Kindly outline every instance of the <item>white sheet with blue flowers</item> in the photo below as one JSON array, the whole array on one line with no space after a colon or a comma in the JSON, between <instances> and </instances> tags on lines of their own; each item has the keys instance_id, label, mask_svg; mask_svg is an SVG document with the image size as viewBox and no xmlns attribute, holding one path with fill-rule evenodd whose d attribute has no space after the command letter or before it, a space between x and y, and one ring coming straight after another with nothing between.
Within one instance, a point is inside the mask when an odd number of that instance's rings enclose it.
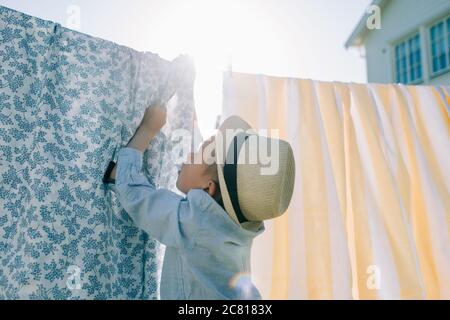
<instances>
[{"instance_id":1,"label":"white sheet with blue flowers","mask_svg":"<svg viewBox=\"0 0 450 320\"><path fill-rule=\"evenodd\" d=\"M175 94L169 105L168 123L163 133L154 140L144 156L144 172L159 186L173 188L177 170L175 163L178 157L171 152L178 144L170 138L175 129L183 128L192 133L194 110L192 93L194 73L190 59L182 55L173 61L162 60L157 54L138 52L126 47L70 30L50 21L46 21L0 6L0 299L156 299L159 295L159 279L163 247L136 228L109 188L101 181L110 160L116 159L117 151L129 141L140 121L147 106L156 101L166 102Z\"/></svg>"}]
</instances>

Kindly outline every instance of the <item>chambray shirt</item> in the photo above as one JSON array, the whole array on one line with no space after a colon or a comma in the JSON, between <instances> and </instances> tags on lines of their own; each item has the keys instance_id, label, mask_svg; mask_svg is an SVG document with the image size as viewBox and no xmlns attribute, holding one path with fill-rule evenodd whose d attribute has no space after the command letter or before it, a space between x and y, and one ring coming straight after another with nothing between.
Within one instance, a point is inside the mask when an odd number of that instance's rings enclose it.
<instances>
[{"instance_id":1,"label":"chambray shirt","mask_svg":"<svg viewBox=\"0 0 450 320\"><path fill-rule=\"evenodd\" d=\"M244 223L245 229L234 222L217 202L204 191L200 189L191 189L185 198L167 189L157 189L148 178L141 173L143 153L136 149L127 147L119 150L117 161L116 181L111 186L123 207L139 228L147 232L150 236L166 246L161 278L160 293L161 299L261 299L260 293L251 281L250 272L250 252L253 238L264 231L264 222L252 222Z\"/></svg>"}]
</instances>

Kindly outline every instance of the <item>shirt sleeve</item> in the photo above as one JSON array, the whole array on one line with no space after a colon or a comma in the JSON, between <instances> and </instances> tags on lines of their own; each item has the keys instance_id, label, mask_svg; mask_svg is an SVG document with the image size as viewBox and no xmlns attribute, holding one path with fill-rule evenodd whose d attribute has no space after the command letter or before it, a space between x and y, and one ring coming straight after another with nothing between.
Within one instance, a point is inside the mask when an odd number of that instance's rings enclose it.
<instances>
[{"instance_id":1,"label":"shirt sleeve","mask_svg":"<svg viewBox=\"0 0 450 320\"><path fill-rule=\"evenodd\" d=\"M189 223L189 212L186 199L177 194L166 189L156 189L154 185L141 173L143 153L137 149L126 147L120 150L118 156L116 178L114 189L121 205L130 216L138 227L145 231L152 237L166 246L176 247L180 247L186 244L185 238Z\"/></svg>"}]
</instances>

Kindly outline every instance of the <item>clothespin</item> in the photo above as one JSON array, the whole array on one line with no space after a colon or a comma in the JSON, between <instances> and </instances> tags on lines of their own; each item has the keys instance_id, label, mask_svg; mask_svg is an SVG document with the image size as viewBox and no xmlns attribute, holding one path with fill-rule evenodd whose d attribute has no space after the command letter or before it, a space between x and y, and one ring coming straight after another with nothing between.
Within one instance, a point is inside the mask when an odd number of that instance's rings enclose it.
<instances>
[{"instance_id":1,"label":"clothespin","mask_svg":"<svg viewBox=\"0 0 450 320\"><path fill-rule=\"evenodd\" d=\"M221 115L217 115L216 119L215 128L216 129L218 129L221 123Z\"/></svg>"},{"instance_id":2,"label":"clothespin","mask_svg":"<svg viewBox=\"0 0 450 320\"><path fill-rule=\"evenodd\" d=\"M233 74L232 63L232 55L230 54L228 54L227 59L228 60L227 63L227 72L229 77L232 78Z\"/></svg>"}]
</instances>

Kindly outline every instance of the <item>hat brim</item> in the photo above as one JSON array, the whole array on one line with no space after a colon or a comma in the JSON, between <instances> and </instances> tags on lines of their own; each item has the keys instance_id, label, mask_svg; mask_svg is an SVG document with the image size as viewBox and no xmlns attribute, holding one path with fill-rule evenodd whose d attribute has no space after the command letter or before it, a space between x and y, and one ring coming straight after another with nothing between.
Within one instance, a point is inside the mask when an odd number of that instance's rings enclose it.
<instances>
[{"instance_id":1,"label":"hat brim","mask_svg":"<svg viewBox=\"0 0 450 320\"><path fill-rule=\"evenodd\" d=\"M224 143L219 148L217 142L216 145L216 149L215 153L217 166L218 177L220 189L225 210L233 220L235 222L239 225L241 225L232 204L228 189L226 185L225 179L223 171L224 166L223 164L229 147L233 140L233 139L240 130L245 131L252 130L251 126L244 120L238 116L231 116L225 120L219 127L216 134L216 141L220 135ZM232 130L235 132L233 135L227 136L227 130Z\"/></svg>"}]
</instances>

